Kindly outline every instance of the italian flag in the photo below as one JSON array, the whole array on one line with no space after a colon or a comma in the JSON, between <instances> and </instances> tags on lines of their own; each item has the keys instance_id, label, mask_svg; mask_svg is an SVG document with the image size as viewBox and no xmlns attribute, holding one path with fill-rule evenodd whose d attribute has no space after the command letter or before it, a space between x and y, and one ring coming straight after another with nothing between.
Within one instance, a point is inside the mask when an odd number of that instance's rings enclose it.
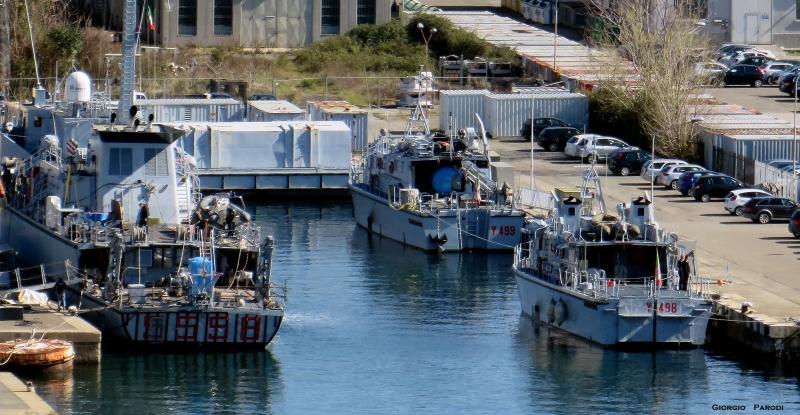
<instances>
[{"instance_id":1,"label":"italian flag","mask_svg":"<svg viewBox=\"0 0 800 415\"><path fill-rule=\"evenodd\" d=\"M155 26L153 17L151 9L149 5L147 7L147 16L150 30L152 31L156 31L156 26Z\"/></svg>"}]
</instances>

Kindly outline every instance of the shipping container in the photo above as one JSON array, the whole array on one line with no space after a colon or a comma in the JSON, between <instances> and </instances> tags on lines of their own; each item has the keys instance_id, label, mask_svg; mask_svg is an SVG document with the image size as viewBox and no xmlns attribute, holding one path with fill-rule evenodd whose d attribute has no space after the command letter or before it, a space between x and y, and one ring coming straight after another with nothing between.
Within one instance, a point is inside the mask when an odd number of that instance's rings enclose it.
<instances>
[{"instance_id":1,"label":"shipping container","mask_svg":"<svg viewBox=\"0 0 800 415\"><path fill-rule=\"evenodd\" d=\"M244 121L244 108L241 102L233 99L152 99L150 100L137 100L136 105L139 110L138 118L143 122L147 121L150 114L154 115L154 122L158 123L173 122L223 122Z\"/></svg>"},{"instance_id":2,"label":"shipping container","mask_svg":"<svg viewBox=\"0 0 800 415\"><path fill-rule=\"evenodd\" d=\"M483 112L484 100L486 96L492 93L487 90L441 90L440 95L439 118L439 129L449 134L465 128L477 126L475 114L481 115Z\"/></svg>"},{"instance_id":3,"label":"shipping container","mask_svg":"<svg viewBox=\"0 0 800 415\"><path fill-rule=\"evenodd\" d=\"M310 121L341 121L351 129L351 148L352 152L362 152L366 151L368 139L368 115L367 111L345 101L313 101L307 103L307 112Z\"/></svg>"},{"instance_id":4,"label":"shipping container","mask_svg":"<svg viewBox=\"0 0 800 415\"><path fill-rule=\"evenodd\" d=\"M248 102L247 121L254 122L289 121L303 121L305 118L305 111L289 102L285 101L276 100L274 101L254 101Z\"/></svg>"},{"instance_id":5,"label":"shipping container","mask_svg":"<svg viewBox=\"0 0 800 415\"><path fill-rule=\"evenodd\" d=\"M534 118L550 117L559 119L585 130L588 118L588 96L578 93L549 93L545 94L493 94L487 95L484 101L484 108L482 118L488 133L495 137L519 136L519 131L524 121L531 118L531 105L533 101L533 112Z\"/></svg>"},{"instance_id":6,"label":"shipping container","mask_svg":"<svg viewBox=\"0 0 800 415\"><path fill-rule=\"evenodd\" d=\"M170 123L162 124L166 129L183 130L185 134L180 143L187 153L196 159L199 174L209 170L260 170L295 168L319 168L349 171L351 154L350 147L350 128L340 121L326 121L324 122L253 122L231 123Z\"/></svg>"}]
</instances>

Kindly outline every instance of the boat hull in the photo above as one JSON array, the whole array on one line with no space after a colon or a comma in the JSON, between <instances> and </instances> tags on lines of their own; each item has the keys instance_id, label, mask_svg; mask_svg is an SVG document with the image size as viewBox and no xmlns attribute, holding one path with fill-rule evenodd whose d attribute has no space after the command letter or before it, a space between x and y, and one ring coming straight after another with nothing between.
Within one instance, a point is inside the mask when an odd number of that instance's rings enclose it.
<instances>
[{"instance_id":1,"label":"boat hull","mask_svg":"<svg viewBox=\"0 0 800 415\"><path fill-rule=\"evenodd\" d=\"M368 231L425 251L496 250L512 250L514 246L520 242L521 230L524 225L524 213L515 211L492 210L488 208L441 210L437 213L426 214L395 208L385 199L351 186L356 222Z\"/></svg>"},{"instance_id":2,"label":"boat hull","mask_svg":"<svg viewBox=\"0 0 800 415\"><path fill-rule=\"evenodd\" d=\"M514 267L514 273L516 278L523 313L537 322L548 324L575 335L606 346L613 347L644 345L684 345L699 346L705 343L706 330L711 311L711 303L706 300L681 296L667 296L655 299L643 297L624 297L599 300L564 289L539 279ZM558 307L563 309L562 315L567 315L560 324L551 318L558 316Z\"/></svg>"},{"instance_id":3,"label":"boat hull","mask_svg":"<svg viewBox=\"0 0 800 415\"><path fill-rule=\"evenodd\" d=\"M266 346L275 336L282 323L284 312L280 309L242 308L211 308L200 309L191 306L165 307L111 307L104 300L83 294L82 307L82 316L102 332L105 340L140 346L152 346L163 347L167 346L186 347L192 345L198 348L242 348Z\"/></svg>"}]
</instances>

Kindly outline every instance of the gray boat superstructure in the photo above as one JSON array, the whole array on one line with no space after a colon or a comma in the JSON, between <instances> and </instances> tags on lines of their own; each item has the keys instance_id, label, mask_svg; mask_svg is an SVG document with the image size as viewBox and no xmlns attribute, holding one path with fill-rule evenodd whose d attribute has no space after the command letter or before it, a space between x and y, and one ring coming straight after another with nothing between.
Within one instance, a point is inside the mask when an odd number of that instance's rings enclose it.
<instances>
[{"instance_id":1,"label":"gray boat superstructure","mask_svg":"<svg viewBox=\"0 0 800 415\"><path fill-rule=\"evenodd\" d=\"M696 346L704 344L707 326L711 311L708 282L697 276L694 261L693 242L680 239L676 233L663 230L655 220L652 203L647 193L617 207L617 215L606 213L599 180L593 167L584 171L582 187L578 188L559 188L552 192L552 204L546 215L536 219L525 227L522 243L515 248L513 270L517 281L523 313L538 323L544 323L606 346L670 344Z\"/></svg>"},{"instance_id":2,"label":"gray boat superstructure","mask_svg":"<svg viewBox=\"0 0 800 415\"><path fill-rule=\"evenodd\" d=\"M357 223L369 231L423 250L455 251L466 250L511 250L520 240L521 229L524 224L524 213L516 207L511 186L507 183L499 185L490 176L489 144L485 136L480 136L472 129L462 131L460 135L447 137L430 134L422 107L418 104L402 136L391 136L385 131L371 144L363 157L353 160L349 182ZM421 122L425 128L422 133L413 133L412 122Z\"/></svg>"}]
</instances>

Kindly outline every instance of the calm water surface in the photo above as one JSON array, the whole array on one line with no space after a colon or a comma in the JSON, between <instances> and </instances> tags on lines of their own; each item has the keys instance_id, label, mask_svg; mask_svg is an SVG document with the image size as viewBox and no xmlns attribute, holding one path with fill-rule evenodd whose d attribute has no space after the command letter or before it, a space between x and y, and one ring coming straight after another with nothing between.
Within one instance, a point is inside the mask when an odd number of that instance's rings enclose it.
<instances>
[{"instance_id":1,"label":"calm water surface","mask_svg":"<svg viewBox=\"0 0 800 415\"><path fill-rule=\"evenodd\" d=\"M747 405L746 413L753 413L753 403L784 405L784 413L800 413L800 396L797 377L769 364L717 356L705 350L644 352L637 353L608 351L546 329L534 330L529 319L521 317L515 281L510 272L511 254L427 254L387 240L369 236L355 225L348 199L321 204L303 203L265 204L250 207L264 234L274 234L277 248L272 278L290 286L287 314L279 334L267 350L236 353L138 354L104 349L100 366L77 366L68 374L33 377L39 394L60 413L89 414L337 414L384 413L475 414L635 414L720 413L712 409L712 404Z\"/></svg>"}]
</instances>

